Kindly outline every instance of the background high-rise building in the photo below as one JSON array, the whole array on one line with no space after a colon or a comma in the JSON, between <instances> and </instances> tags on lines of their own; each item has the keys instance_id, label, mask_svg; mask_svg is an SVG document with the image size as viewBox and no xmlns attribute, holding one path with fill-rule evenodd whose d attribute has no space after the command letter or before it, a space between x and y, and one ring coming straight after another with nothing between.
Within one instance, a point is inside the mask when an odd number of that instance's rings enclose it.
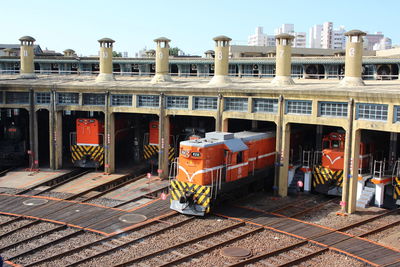
<instances>
[{"instance_id":1,"label":"background high-rise building","mask_svg":"<svg viewBox=\"0 0 400 267\"><path fill-rule=\"evenodd\" d=\"M333 23L334 22L325 22L322 24L317 24L310 28L309 29L308 40L306 32L296 32L295 29L294 24L283 24L274 30L274 35L263 34L263 27L257 27L255 34L248 37L248 45L253 46L275 46L275 35L285 33L290 34L295 36L292 47L304 48L306 47L315 48L334 49L345 50L346 40L345 34L346 30L344 26L341 26L335 29ZM391 39L384 36L382 32L378 32L373 34L367 34L364 38L364 50L377 50L390 49L392 46Z\"/></svg>"},{"instance_id":2,"label":"background high-rise building","mask_svg":"<svg viewBox=\"0 0 400 267\"><path fill-rule=\"evenodd\" d=\"M322 29L322 25L315 25L309 29L309 43L308 43L310 48L321 48L321 39Z\"/></svg>"},{"instance_id":3,"label":"background high-rise building","mask_svg":"<svg viewBox=\"0 0 400 267\"><path fill-rule=\"evenodd\" d=\"M248 38L248 45L253 46L275 46L275 36L273 35L268 35L263 33L263 27L256 27L256 30L254 35L250 35Z\"/></svg>"},{"instance_id":4,"label":"background high-rise building","mask_svg":"<svg viewBox=\"0 0 400 267\"><path fill-rule=\"evenodd\" d=\"M275 29L274 31L275 35L281 34L284 33L290 34L294 36L295 36L295 39L293 41L293 47L305 48L306 46L307 41L306 34L305 32L295 32L294 28L294 24L282 24L281 27Z\"/></svg>"}]
</instances>

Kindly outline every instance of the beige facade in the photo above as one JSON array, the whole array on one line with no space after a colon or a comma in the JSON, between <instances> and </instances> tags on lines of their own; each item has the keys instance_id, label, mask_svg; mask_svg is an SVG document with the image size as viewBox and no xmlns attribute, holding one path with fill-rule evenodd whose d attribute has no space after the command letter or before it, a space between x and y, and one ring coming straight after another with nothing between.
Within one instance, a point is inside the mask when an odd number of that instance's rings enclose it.
<instances>
[{"instance_id":1,"label":"beige facade","mask_svg":"<svg viewBox=\"0 0 400 267\"><path fill-rule=\"evenodd\" d=\"M102 82L114 80L113 71L113 64L112 60L113 52L113 44L115 41L109 38L103 38L97 41L100 43L99 59L100 63L100 70L99 74L96 79L96 82Z\"/></svg>"},{"instance_id":2,"label":"beige facade","mask_svg":"<svg viewBox=\"0 0 400 267\"><path fill-rule=\"evenodd\" d=\"M271 83L278 86L287 85L291 85L295 83L291 77L291 57L292 43L294 36L287 34L280 34L276 36L276 70L275 77Z\"/></svg>"},{"instance_id":3,"label":"beige facade","mask_svg":"<svg viewBox=\"0 0 400 267\"><path fill-rule=\"evenodd\" d=\"M166 82L172 82L172 80L169 74L169 48L170 48L169 44L170 40L164 37L161 37L154 40L156 44L156 72L151 82L153 83Z\"/></svg>"},{"instance_id":4,"label":"beige facade","mask_svg":"<svg viewBox=\"0 0 400 267\"><path fill-rule=\"evenodd\" d=\"M345 34L348 38L346 45L345 70L345 76L341 83L342 86L363 86L364 84L361 78L362 70L363 43L363 37L366 33L357 30L353 30L346 33Z\"/></svg>"},{"instance_id":5,"label":"beige facade","mask_svg":"<svg viewBox=\"0 0 400 267\"><path fill-rule=\"evenodd\" d=\"M20 52L20 77L23 78L35 78L34 67L34 55L33 46L35 39L29 36L24 36L19 39L21 43Z\"/></svg>"},{"instance_id":6,"label":"beige facade","mask_svg":"<svg viewBox=\"0 0 400 267\"><path fill-rule=\"evenodd\" d=\"M209 84L215 86L229 84L230 80L228 76L229 68L229 43L231 40L231 38L224 36L218 36L212 39L215 41L215 46L214 69L214 77L211 79Z\"/></svg>"}]
</instances>

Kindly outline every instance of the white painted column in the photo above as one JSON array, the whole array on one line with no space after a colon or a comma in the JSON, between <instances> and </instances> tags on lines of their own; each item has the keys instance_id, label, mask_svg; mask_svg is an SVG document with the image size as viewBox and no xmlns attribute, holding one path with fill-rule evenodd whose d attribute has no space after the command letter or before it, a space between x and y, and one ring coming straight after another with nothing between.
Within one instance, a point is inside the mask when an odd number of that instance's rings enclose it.
<instances>
[{"instance_id":1,"label":"white painted column","mask_svg":"<svg viewBox=\"0 0 400 267\"><path fill-rule=\"evenodd\" d=\"M306 173L305 171L304 178L304 191L306 192L310 192L311 190L311 180L312 178L311 171L307 171Z\"/></svg>"},{"instance_id":2,"label":"white painted column","mask_svg":"<svg viewBox=\"0 0 400 267\"><path fill-rule=\"evenodd\" d=\"M375 205L378 205L376 206L381 207L383 205L384 197L384 192L385 184L376 184L375 197Z\"/></svg>"},{"instance_id":3,"label":"white painted column","mask_svg":"<svg viewBox=\"0 0 400 267\"><path fill-rule=\"evenodd\" d=\"M362 180L358 180L357 185L357 200L359 200L361 196L362 192L364 188L364 182L366 181Z\"/></svg>"}]
</instances>

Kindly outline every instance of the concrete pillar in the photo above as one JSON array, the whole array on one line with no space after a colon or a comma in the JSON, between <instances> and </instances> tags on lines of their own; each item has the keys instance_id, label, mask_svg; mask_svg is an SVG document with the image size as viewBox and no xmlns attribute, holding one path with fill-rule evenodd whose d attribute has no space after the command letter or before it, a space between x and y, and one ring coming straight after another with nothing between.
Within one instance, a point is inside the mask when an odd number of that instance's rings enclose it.
<instances>
[{"instance_id":1,"label":"concrete pillar","mask_svg":"<svg viewBox=\"0 0 400 267\"><path fill-rule=\"evenodd\" d=\"M104 142L103 140L104 146L104 172L109 174L115 172L115 131L114 114L109 112L110 100L110 95L108 92L105 96L104 119Z\"/></svg>"},{"instance_id":2,"label":"concrete pillar","mask_svg":"<svg viewBox=\"0 0 400 267\"><path fill-rule=\"evenodd\" d=\"M390 138L389 155L389 168L392 168L394 165L397 159L397 147L398 137L398 133L392 132L390 134Z\"/></svg>"},{"instance_id":3,"label":"concrete pillar","mask_svg":"<svg viewBox=\"0 0 400 267\"><path fill-rule=\"evenodd\" d=\"M275 36L276 40L276 74L274 78L271 82L271 84L279 86L284 85L292 85L295 83L291 77L291 55L292 49L291 47L294 36L287 34L280 34Z\"/></svg>"},{"instance_id":4,"label":"concrete pillar","mask_svg":"<svg viewBox=\"0 0 400 267\"><path fill-rule=\"evenodd\" d=\"M33 47L35 40L33 37L28 36L24 36L19 39L20 43L21 41L20 52L20 78L28 79L32 79L36 78L36 76L34 72L34 51Z\"/></svg>"},{"instance_id":5,"label":"concrete pillar","mask_svg":"<svg viewBox=\"0 0 400 267\"><path fill-rule=\"evenodd\" d=\"M169 149L169 145L170 127L169 116L165 115L165 96L162 92L160 95L160 100L159 123L159 150L158 167L159 177L163 179L168 179L169 169L168 155Z\"/></svg>"},{"instance_id":6,"label":"concrete pillar","mask_svg":"<svg viewBox=\"0 0 400 267\"><path fill-rule=\"evenodd\" d=\"M351 147L350 169L349 172L350 174L347 180L345 176L344 176L343 183L344 188L346 179L349 184L349 191L347 200L344 199L342 194L342 201L346 201L347 206L346 213L355 213L356 209L357 194L358 182L358 176L359 156L361 137L361 129L353 131ZM345 153L345 163L346 161L346 151ZM346 135L346 143L348 139ZM345 170L343 175L346 174Z\"/></svg>"},{"instance_id":7,"label":"concrete pillar","mask_svg":"<svg viewBox=\"0 0 400 267\"><path fill-rule=\"evenodd\" d=\"M210 85L222 85L229 84L231 81L228 76L229 68L229 43L232 39L228 37L220 35L212 39L215 41L215 47L214 70L214 74L213 78L209 82Z\"/></svg>"},{"instance_id":8,"label":"concrete pillar","mask_svg":"<svg viewBox=\"0 0 400 267\"><path fill-rule=\"evenodd\" d=\"M274 193L278 193L277 192L279 185L279 177L281 161L280 162L281 157L282 139L282 132L283 116L284 100L282 95L280 95L278 101L278 111L279 117L276 123L276 151L274 175Z\"/></svg>"},{"instance_id":9,"label":"concrete pillar","mask_svg":"<svg viewBox=\"0 0 400 267\"><path fill-rule=\"evenodd\" d=\"M355 176L353 176L353 166L359 166L357 165L353 165L354 158L356 157L358 162L359 147L354 151L354 136L352 127L353 125L354 101L351 98L348 102L348 125L346 131L345 138L344 161L343 177L342 190L342 212L347 212L349 209L349 204L350 200L349 196L351 195L349 192L354 189L351 184L354 179L357 181L358 179L358 168L356 168ZM355 186L355 192L353 192L356 199L357 189L357 183ZM352 153L357 152L356 156Z\"/></svg>"},{"instance_id":10,"label":"concrete pillar","mask_svg":"<svg viewBox=\"0 0 400 267\"><path fill-rule=\"evenodd\" d=\"M113 54L113 44L115 41L109 38L103 38L97 41L100 43L100 53L99 57L100 65L100 72L96 79L96 82L114 81L113 70L112 56Z\"/></svg>"},{"instance_id":11,"label":"concrete pillar","mask_svg":"<svg viewBox=\"0 0 400 267\"><path fill-rule=\"evenodd\" d=\"M113 113L109 114L109 125L110 141L108 149L109 152L108 157L108 164L109 166L108 173L114 173L115 171L115 115L116 114Z\"/></svg>"},{"instance_id":12,"label":"concrete pillar","mask_svg":"<svg viewBox=\"0 0 400 267\"><path fill-rule=\"evenodd\" d=\"M29 168L33 170L38 168L38 135L37 122L37 118L35 108L35 103L34 98L35 94L33 89L30 89L30 98L29 119L29 134L30 144L29 151L30 149L29 162Z\"/></svg>"},{"instance_id":13,"label":"concrete pillar","mask_svg":"<svg viewBox=\"0 0 400 267\"><path fill-rule=\"evenodd\" d=\"M63 127L63 115L62 111L56 111L55 113L55 117L54 142L55 148L54 169L58 169L62 168L63 156L62 158L63 152L63 133L62 135Z\"/></svg>"},{"instance_id":14,"label":"concrete pillar","mask_svg":"<svg viewBox=\"0 0 400 267\"><path fill-rule=\"evenodd\" d=\"M157 46L156 49L156 72L154 77L152 78L151 83L168 82L172 82L172 80L169 74L169 48L170 48L169 44L170 40L164 37L161 37L154 40L154 43L155 41Z\"/></svg>"},{"instance_id":15,"label":"concrete pillar","mask_svg":"<svg viewBox=\"0 0 400 267\"><path fill-rule=\"evenodd\" d=\"M229 119L224 119L222 122L222 127L221 131L226 132L228 132L229 128Z\"/></svg>"},{"instance_id":16,"label":"concrete pillar","mask_svg":"<svg viewBox=\"0 0 400 267\"><path fill-rule=\"evenodd\" d=\"M55 152L56 138L55 131L56 127L55 118L55 105L54 101L55 99L55 92L53 89L51 92L50 102L49 117L49 159L50 169L55 170Z\"/></svg>"},{"instance_id":17,"label":"concrete pillar","mask_svg":"<svg viewBox=\"0 0 400 267\"><path fill-rule=\"evenodd\" d=\"M357 30L352 30L344 34L348 36L346 44L345 69L345 75L344 79L340 81L340 86L348 87L359 86L363 86L365 85L361 78L362 70L363 43L363 37L367 33Z\"/></svg>"},{"instance_id":18,"label":"concrete pillar","mask_svg":"<svg viewBox=\"0 0 400 267\"><path fill-rule=\"evenodd\" d=\"M289 165L290 147L290 143L291 125L287 122L282 128L282 146L280 154L279 178L278 188L278 192L281 197L283 197L287 196L288 190L288 181Z\"/></svg>"},{"instance_id":19,"label":"concrete pillar","mask_svg":"<svg viewBox=\"0 0 400 267\"><path fill-rule=\"evenodd\" d=\"M223 107L223 96L222 94L218 94L217 110L216 123L215 127L215 131L222 131L223 127L222 123Z\"/></svg>"},{"instance_id":20,"label":"concrete pillar","mask_svg":"<svg viewBox=\"0 0 400 267\"><path fill-rule=\"evenodd\" d=\"M317 125L316 128L316 150L318 151L322 151L322 137L323 129L323 125Z\"/></svg>"}]
</instances>

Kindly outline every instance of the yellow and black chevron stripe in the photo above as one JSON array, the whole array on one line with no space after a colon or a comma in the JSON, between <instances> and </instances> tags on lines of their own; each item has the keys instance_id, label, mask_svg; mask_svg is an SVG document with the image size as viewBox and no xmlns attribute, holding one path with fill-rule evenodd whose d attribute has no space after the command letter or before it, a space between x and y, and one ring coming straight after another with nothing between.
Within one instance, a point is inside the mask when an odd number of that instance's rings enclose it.
<instances>
[{"instance_id":1,"label":"yellow and black chevron stripe","mask_svg":"<svg viewBox=\"0 0 400 267\"><path fill-rule=\"evenodd\" d=\"M159 149L158 145L144 145L143 155L144 159L148 160L149 159L152 157L158 156L159 150ZM170 162L171 162L174 160L175 156L175 151L174 147L170 147L169 149L169 153L168 157Z\"/></svg>"},{"instance_id":2,"label":"yellow and black chevron stripe","mask_svg":"<svg viewBox=\"0 0 400 267\"><path fill-rule=\"evenodd\" d=\"M73 163L78 160L80 160L87 156L90 156L90 159L94 161L99 162L100 166L104 165L104 149L102 146L98 146L78 145L72 145L71 148L72 161Z\"/></svg>"},{"instance_id":3,"label":"yellow and black chevron stripe","mask_svg":"<svg viewBox=\"0 0 400 267\"><path fill-rule=\"evenodd\" d=\"M335 186L342 187L343 179L343 170L340 170L334 171L328 168L326 168L322 166L316 166L314 169L314 174L313 185L314 189L317 185L322 185L327 183L332 186L332 185Z\"/></svg>"},{"instance_id":4,"label":"yellow and black chevron stripe","mask_svg":"<svg viewBox=\"0 0 400 267\"><path fill-rule=\"evenodd\" d=\"M191 183L183 182L176 180L172 180L170 185L171 201L175 200L179 201L180 197L184 196L186 192L193 192L196 203L197 204L205 208L205 213L209 213L210 211L211 197L211 187L207 186L193 184Z\"/></svg>"},{"instance_id":5,"label":"yellow and black chevron stripe","mask_svg":"<svg viewBox=\"0 0 400 267\"><path fill-rule=\"evenodd\" d=\"M399 199L400 197L400 177L395 177L394 180L394 193L393 195L394 199Z\"/></svg>"}]
</instances>

